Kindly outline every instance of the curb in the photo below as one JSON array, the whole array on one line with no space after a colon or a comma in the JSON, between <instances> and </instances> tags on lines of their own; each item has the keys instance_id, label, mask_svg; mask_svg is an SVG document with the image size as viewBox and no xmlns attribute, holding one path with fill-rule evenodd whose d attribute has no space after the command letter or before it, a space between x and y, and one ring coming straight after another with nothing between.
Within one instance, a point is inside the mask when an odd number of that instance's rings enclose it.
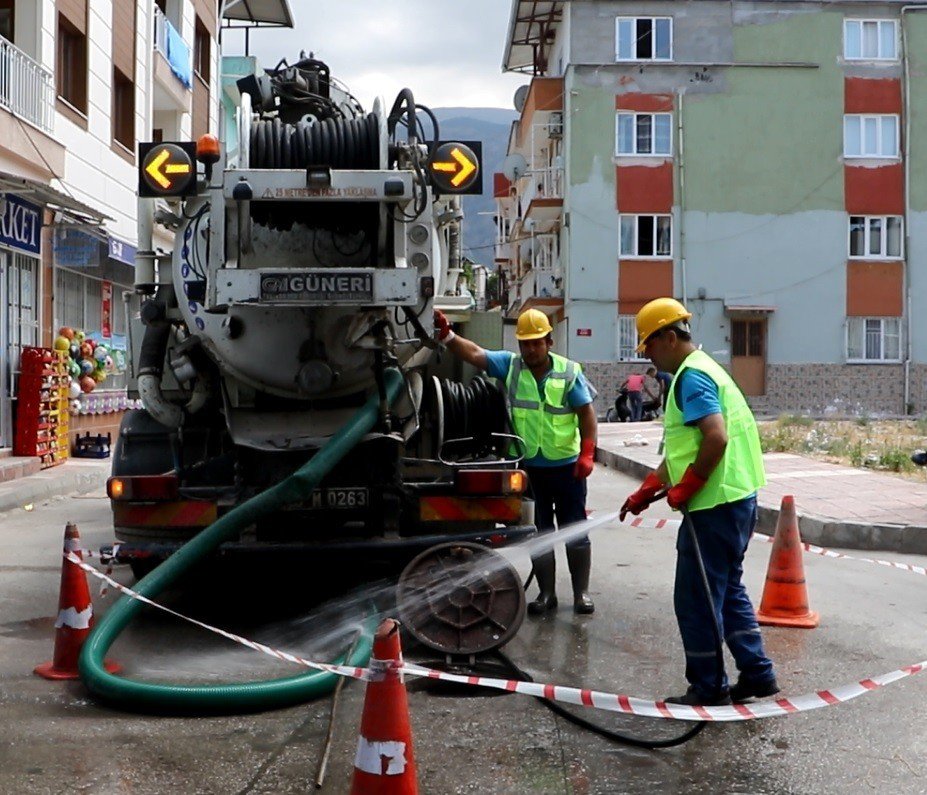
<instances>
[{"instance_id":1,"label":"curb","mask_svg":"<svg viewBox=\"0 0 927 795\"><path fill-rule=\"evenodd\" d=\"M84 493L96 490L104 486L109 475L110 465L108 461L106 463L69 461L64 464L37 473L0 484L0 513L22 508L26 505L37 503L56 497L76 493Z\"/></svg>"},{"instance_id":2,"label":"curb","mask_svg":"<svg viewBox=\"0 0 927 795\"><path fill-rule=\"evenodd\" d=\"M896 524L868 524L823 517L798 511L800 536L804 542L826 547L874 551L885 551L909 554L927 554L927 526ZM649 465L612 451L596 447L596 460L612 469L643 480L652 469ZM779 507L758 502L758 517L757 530L770 535L774 533L779 514Z\"/></svg>"}]
</instances>

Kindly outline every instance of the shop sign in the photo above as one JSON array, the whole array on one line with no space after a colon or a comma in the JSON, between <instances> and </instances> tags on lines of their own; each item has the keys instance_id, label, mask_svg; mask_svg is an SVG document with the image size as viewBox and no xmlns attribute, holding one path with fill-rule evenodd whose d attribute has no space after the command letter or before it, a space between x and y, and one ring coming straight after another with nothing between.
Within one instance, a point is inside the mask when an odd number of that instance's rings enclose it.
<instances>
[{"instance_id":1,"label":"shop sign","mask_svg":"<svg viewBox=\"0 0 927 795\"><path fill-rule=\"evenodd\" d=\"M15 249L37 255L40 253L40 232L42 224L41 208L10 194L5 194L3 204L4 209L0 219L0 243Z\"/></svg>"},{"instance_id":2,"label":"shop sign","mask_svg":"<svg viewBox=\"0 0 927 795\"><path fill-rule=\"evenodd\" d=\"M135 263L136 247L117 238L110 236L108 241L109 249L109 258L130 266L134 267Z\"/></svg>"},{"instance_id":3,"label":"shop sign","mask_svg":"<svg viewBox=\"0 0 927 795\"><path fill-rule=\"evenodd\" d=\"M101 265L101 243L100 239L82 230L68 227L56 227L54 237L54 265L71 268L95 268Z\"/></svg>"}]
</instances>

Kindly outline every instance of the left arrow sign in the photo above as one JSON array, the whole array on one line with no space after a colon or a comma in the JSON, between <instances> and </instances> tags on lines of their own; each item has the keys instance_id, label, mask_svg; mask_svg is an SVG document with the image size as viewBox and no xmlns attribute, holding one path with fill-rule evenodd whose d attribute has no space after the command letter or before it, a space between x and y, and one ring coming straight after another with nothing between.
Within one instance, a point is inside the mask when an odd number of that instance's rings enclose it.
<instances>
[{"instance_id":1,"label":"left arrow sign","mask_svg":"<svg viewBox=\"0 0 927 795\"><path fill-rule=\"evenodd\" d=\"M150 177L164 189L170 189L171 182L160 169L170 157L170 151L164 148L146 167L146 171Z\"/></svg>"}]
</instances>

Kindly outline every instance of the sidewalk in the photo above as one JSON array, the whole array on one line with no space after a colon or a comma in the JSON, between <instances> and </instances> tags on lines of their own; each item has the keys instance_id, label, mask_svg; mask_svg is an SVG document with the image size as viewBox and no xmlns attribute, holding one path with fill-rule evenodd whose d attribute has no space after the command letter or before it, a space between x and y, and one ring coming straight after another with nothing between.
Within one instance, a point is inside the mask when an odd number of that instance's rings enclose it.
<instances>
[{"instance_id":1,"label":"sidewalk","mask_svg":"<svg viewBox=\"0 0 927 795\"><path fill-rule=\"evenodd\" d=\"M889 474L825 463L794 454L770 453L764 455L768 484L759 493L759 532L770 533L774 531L782 496L794 495L803 541L817 545L854 549L892 551L915 554L927 554L927 482L905 480ZM657 452L662 435L662 424L658 422L642 423L599 423L597 460L616 470L642 478L659 464L660 458Z\"/></svg>"},{"instance_id":2,"label":"sidewalk","mask_svg":"<svg viewBox=\"0 0 927 795\"><path fill-rule=\"evenodd\" d=\"M74 493L86 493L104 487L110 472L111 464L110 459L70 459L60 465L0 483L0 513L40 502L58 496Z\"/></svg>"}]
</instances>

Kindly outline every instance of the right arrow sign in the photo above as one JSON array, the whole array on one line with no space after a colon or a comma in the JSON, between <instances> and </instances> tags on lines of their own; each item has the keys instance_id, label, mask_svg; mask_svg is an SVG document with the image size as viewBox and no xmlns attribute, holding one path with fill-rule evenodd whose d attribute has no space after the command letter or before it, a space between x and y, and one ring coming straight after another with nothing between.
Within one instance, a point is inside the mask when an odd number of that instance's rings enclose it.
<instances>
[{"instance_id":1,"label":"right arrow sign","mask_svg":"<svg viewBox=\"0 0 927 795\"><path fill-rule=\"evenodd\" d=\"M482 194L481 170L480 166L482 145L478 140L474 142L441 142L437 148L430 164L432 180L438 192L464 194Z\"/></svg>"}]
</instances>

